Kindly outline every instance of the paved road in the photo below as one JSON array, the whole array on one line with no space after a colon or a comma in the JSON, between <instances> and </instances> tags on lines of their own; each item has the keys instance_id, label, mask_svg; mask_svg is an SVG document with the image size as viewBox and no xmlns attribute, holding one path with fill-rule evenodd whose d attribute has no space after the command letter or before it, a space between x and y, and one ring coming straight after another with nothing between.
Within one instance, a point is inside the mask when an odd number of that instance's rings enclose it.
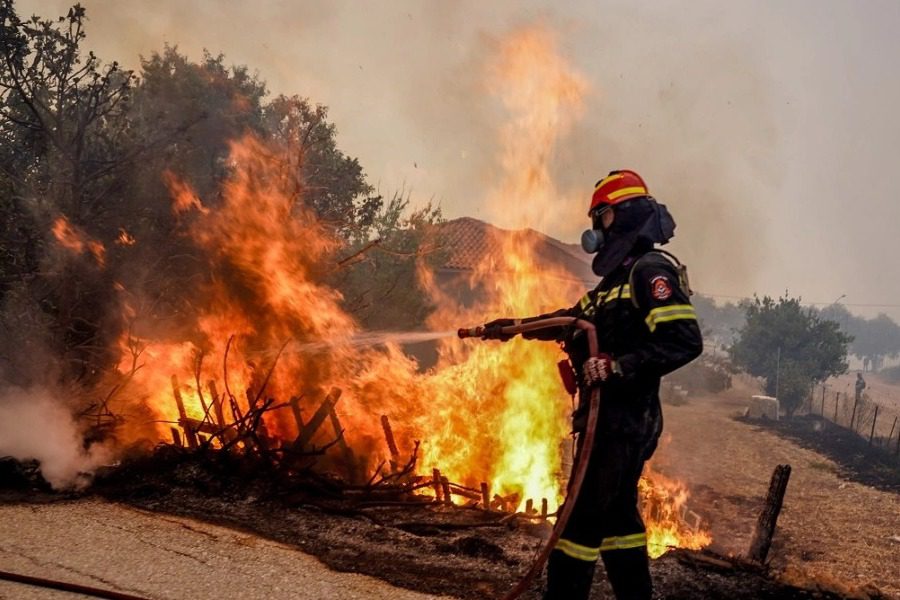
<instances>
[{"instance_id":1,"label":"paved road","mask_svg":"<svg viewBox=\"0 0 900 600\"><path fill-rule=\"evenodd\" d=\"M184 518L154 514L98 500L42 505L0 505L0 570L88 585L146 597L155 600L294 599L346 599L423 600L437 597L404 590L367 576L332 571L315 558L284 545L249 534ZM85 596L0 581L0 600L74 600Z\"/></svg>"}]
</instances>

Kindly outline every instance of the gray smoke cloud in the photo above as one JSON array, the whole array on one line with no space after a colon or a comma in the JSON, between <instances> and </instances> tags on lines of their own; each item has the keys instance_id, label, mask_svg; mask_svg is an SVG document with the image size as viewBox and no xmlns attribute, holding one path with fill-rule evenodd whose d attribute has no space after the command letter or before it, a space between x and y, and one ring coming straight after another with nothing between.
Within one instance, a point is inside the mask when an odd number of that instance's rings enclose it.
<instances>
[{"instance_id":1,"label":"gray smoke cloud","mask_svg":"<svg viewBox=\"0 0 900 600\"><path fill-rule=\"evenodd\" d=\"M259 71L273 92L306 95L329 106L344 150L360 158L371 180L387 192L403 187L420 200L439 199L447 216L491 217L482 204L494 180L498 161L497 119L503 112L485 89L483 68L493 40L522 25L539 24L557 32L561 51L592 86L582 119L552 157L561 201L545 208L556 215L543 230L573 242L584 225L584 208L593 183L611 168L634 168L643 174L659 199L668 204L680 225L672 248L690 264L695 285L701 292L741 296L755 292L778 294L787 289L809 301L828 301L843 294L854 311L871 314L880 308L852 307L856 304L900 304L900 277L885 277L885 264L894 264L897 248L894 231L900 216L890 177L900 162L895 106L900 105L900 82L890 62L900 49L900 3L878 0L866 4L804 0L789 3L749 1L643 2L576 0L564 3L403 1L306 3L160 0L150 5L83 0L90 18L89 44L102 57L137 67L138 58L171 43L196 60L204 47ZM18 1L19 10L52 16L69 6L64 0ZM881 307L898 319L900 308ZM501 227L522 224L494 219Z\"/></svg>"},{"instance_id":2,"label":"gray smoke cloud","mask_svg":"<svg viewBox=\"0 0 900 600\"><path fill-rule=\"evenodd\" d=\"M88 484L96 468L111 461L112 453L107 447L95 444L86 450L83 445L83 437L72 414L56 394L43 387L6 387L0 389L0 456L11 456L21 461L39 460L42 476L56 489L80 488Z\"/></svg>"}]
</instances>

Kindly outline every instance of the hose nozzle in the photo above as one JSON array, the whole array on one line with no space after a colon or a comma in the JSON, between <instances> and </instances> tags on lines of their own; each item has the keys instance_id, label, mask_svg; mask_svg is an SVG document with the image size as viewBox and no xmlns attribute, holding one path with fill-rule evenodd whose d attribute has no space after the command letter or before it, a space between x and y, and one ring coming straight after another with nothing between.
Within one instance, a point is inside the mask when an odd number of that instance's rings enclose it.
<instances>
[{"instance_id":1,"label":"hose nozzle","mask_svg":"<svg viewBox=\"0 0 900 600\"><path fill-rule=\"evenodd\" d=\"M477 326L470 328L460 328L457 333L459 338L463 339L467 338L478 337L483 337L484 333L484 326Z\"/></svg>"}]
</instances>

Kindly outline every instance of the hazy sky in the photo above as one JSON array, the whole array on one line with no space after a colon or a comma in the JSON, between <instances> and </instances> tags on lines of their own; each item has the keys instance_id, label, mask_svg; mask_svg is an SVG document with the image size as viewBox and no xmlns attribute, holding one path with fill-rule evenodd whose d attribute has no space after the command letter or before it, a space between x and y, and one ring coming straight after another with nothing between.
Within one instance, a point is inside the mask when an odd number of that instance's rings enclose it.
<instances>
[{"instance_id":1,"label":"hazy sky","mask_svg":"<svg viewBox=\"0 0 900 600\"><path fill-rule=\"evenodd\" d=\"M672 248L689 264L696 289L723 297L788 291L811 302L830 302L841 296L852 311L870 316L881 310L900 320L900 269L898 265L900 214L893 177L900 172L900 35L900 1L608 1L559 2L339 1L324 2L205 0L81 0L89 15L88 42L101 58L137 68L139 58L172 43L195 60L204 48L257 71L273 93L299 94L329 106L343 151L360 158L371 181L387 194L405 188L416 201L439 200L447 217L467 215L488 219L502 226L532 226L569 241L578 240L592 184L613 167L641 171L655 196L670 207L679 225ZM516 201L502 217L486 211L481 204L496 172L500 107L485 85L485 64L497 39L527 24L556 31L560 52L590 85L583 116L554 152L553 169L562 195L537 222L516 211ZM71 3L58 0L18 0L19 12L56 16Z\"/></svg>"}]
</instances>

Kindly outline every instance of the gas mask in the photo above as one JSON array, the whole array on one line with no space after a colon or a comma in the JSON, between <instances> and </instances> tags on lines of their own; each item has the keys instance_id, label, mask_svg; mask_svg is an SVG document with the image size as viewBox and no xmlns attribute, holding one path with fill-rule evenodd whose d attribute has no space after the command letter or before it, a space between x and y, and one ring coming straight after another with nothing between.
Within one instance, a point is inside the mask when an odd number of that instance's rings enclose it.
<instances>
[{"instance_id":1,"label":"gas mask","mask_svg":"<svg viewBox=\"0 0 900 600\"><path fill-rule=\"evenodd\" d=\"M584 251L589 254L593 254L599 252L603 247L605 243L605 236L602 229L588 229L583 232L581 236L581 245Z\"/></svg>"},{"instance_id":2,"label":"gas mask","mask_svg":"<svg viewBox=\"0 0 900 600\"><path fill-rule=\"evenodd\" d=\"M589 254L594 254L599 252L605 245L608 235L602 224L602 219L601 215L607 210L611 210L610 206L605 208L598 210L590 215L592 219L592 228L584 231L581 237L581 245L584 251Z\"/></svg>"}]
</instances>

